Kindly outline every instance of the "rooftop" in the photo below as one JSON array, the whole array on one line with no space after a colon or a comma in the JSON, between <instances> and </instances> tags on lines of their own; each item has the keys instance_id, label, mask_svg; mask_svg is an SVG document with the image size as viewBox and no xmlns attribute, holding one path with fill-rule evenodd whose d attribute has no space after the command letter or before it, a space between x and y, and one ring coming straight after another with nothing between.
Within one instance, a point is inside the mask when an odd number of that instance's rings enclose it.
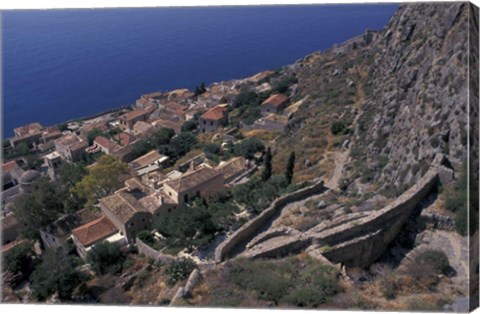
<instances>
[{"instance_id":1,"label":"rooftop","mask_svg":"<svg viewBox=\"0 0 480 314\"><path fill-rule=\"evenodd\" d=\"M34 123L27 124L27 125L16 128L14 128L14 132L17 137L23 136L26 135L31 135L39 133L43 131L44 130L43 126L40 123L36 122L32 122Z\"/></svg>"},{"instance_id":2,"label":"rooftop","mask_svg":"<svg viewBox=\"0 0 480 314\"><path fill-rule=\"evenodd\" d=\"M2 168L2 173L4 173L11 172L11 171L20 169L20 168L15 160L14 160L7 162L3 164L1 170Z\"/></svg>"},{"instance_id":3,"label":"rooftop","mask_svg":"<svg viewBox=\"0 0 480 314\"><path fill-rule=\"evenodd\" d=\"M212 108L203 114L201 117L202 118L206 120L219 120L223 118L224 117L224 113L227 109L227 106L222 104L223 105L218 105Z\"/></svg>"},{"instance_id":4,"label":"rooftop","mask_svg":"<svg viewBox=\"0 0 480 314\"><path fill-rule=\"evenodd\" d=\"M126 113L119 118L125 120L127 121L135 119L139 117L147 114L148 112L144 110L136 109L131 111L127 113Z\"/></svg>"},{"instance_id":5,"label":"rooftop","mask_svg":"<svg viewBox=\"0 0 480 314\"><path fill-rule=\"evenodd\" d=\"M68 147L71 150L76 150L85 148L88 146L87 142L86 142L78 136L74 134L68 134L56 140L55 141L56 144L60 144L60 145Z\"/></svg>"},{"instance_id":6,"label":"rooftop","mask_svg":"<svg viewBox=\"0 0 480 314\"><path fill-rule=\"evenodd\" d=\"M94 142L103 147L109 150L113 150L117 148L118 148L119 145L107 138L102 136L97 136L94 141Z\"/></svg>"},{"instance_id":7,"label":"rooftop","mask_svg":"<svg viewBox=\"0 0 480 314\"><path fill-rule=\"evenodd\" d=\"M242 157L236 157L226 162L222 163L214 169L222 173L223 177L227 179L234 177L245 170L246 170L247 166L246 158Z\"/></svg>"},{"instance_id":8,"label":"rooftop","mask_svg":"<svg viewBox=\"0 0 480 314\"><path fill-rule=\"evenodd\" d=\"M139 133L145 133L149 131L153 128L152 124L149 123L144 121L139 121L134 124L133 129Z\"/></svg>"},{"instance_id":9,"label":"rooftop","mask_svg":"<svg viewBox=\"0 0 480 314\"><path fill-rule=\"evenodd\" d=\"M107 217L103 216L96 219L73 230L72 233L78 240L83 246L88 246L113 234L119 231L118 230Z\"/></svg>"},{"instance_id":10,"label":"rooftop","mask_svg":"<svg viewBox=\"0 0 480 314\"><path fill-rule=\"evenodd\" d=\"M121 144L123 145L127 145L131 143L136 140L136 137L134 135L124 132L122 132L118 134L118 138Z\"/></svg>"},{"instance_id":11,"label":"rooftop","mask_svg":"<svg viewBox=\"0 0 480 314\"><path fill-rule=\"evenodd\" d=\"M169 158L161 154L157 151L156 150L152 150L146 154L134 160L129 165L135 169L137 169L146 166L155 162L162 162L168 159Z\"/></svg>"},{"instance_id":12,"label":"rooftop","mask_svg":"<svg viewBox=\"0 0 480 314\"><path fill-rule=\"evenodd\" d=\"M53 223L44 228L43 231L56 236L61 237L68 234L75 228L82 225L90 222L99 217L99 214L95 213L88 209L82 209L72 214L64 216Z\"/></svg>"},{"instance_id":13,"label":"rooftop","mask_svg":"<svg viewBox=\"0 0 480 314\"><path fill-rule=\"evenodd\" d=\"M165 183L166 184L179 193L186 191L190 189L198 186L214 178L222 175L221 173L213 169L206 167L201 168L184 174L180 177L172 180Z\"/></svg>"},{"instance_id":14,"label":"rooftop","mask_svg":"<svg viewBox=\"0 0 480 314\"><path fill-rule=\"evenodd\" d=\"M282 94L276 94L272 95L261 104L264 105L269 104L275 107L278 107L282 105L286 102L288 101L288 97L286 95Z\"/></svg>"},{"instance_id":15,"label":"rooftop","mask_svg":"<svg viewBox=\"0 0 480 314\"><path fill-rule=\"evenodd\" d=\"M105 209L106 209L116 216L122 223L126 223L131 217L138 212L145 212L147 211L138 201L132 194L122 190L114 194L101 199L100 198L100 203L104 205Z\"/></svg>"}]
</instances>

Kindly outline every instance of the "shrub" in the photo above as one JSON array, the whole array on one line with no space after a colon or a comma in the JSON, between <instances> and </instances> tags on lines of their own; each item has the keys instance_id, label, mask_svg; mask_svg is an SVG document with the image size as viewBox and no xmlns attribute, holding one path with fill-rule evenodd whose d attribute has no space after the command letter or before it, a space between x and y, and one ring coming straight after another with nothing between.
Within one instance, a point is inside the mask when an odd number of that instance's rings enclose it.
<instances>
[{"instance_id":1,"label":"shrub","mask_svg":"<svg viewBox=\"0 0 480 314\"><path fill-rule=\"evenodd\" d=\"M87 259L92 266L93 270L98 274L113 273L119 273L122 269L124 258L123 254L120 251L118 245L113 243L105 242L104 243L100 243L94 246L88 254Z\"/></svg>"},{"instance_id":2,"label":"shrub","mask_svg":"<svg viewBox=\"0 0 480 314\"><path fill-rule=\"evenodd\" d=\"M167 275L167 283L170 287L174 285L179 281L187 278L194 269L195 269L196 265L194 261L188 258L181 258L181 259L171 262L165 270L165 274Z\"/></svg>"},{"instance_id":3,"label":"shrub","mask_svg":"<svg viewBox=\"0 0 480 314\"><path fill-rule=\"evenodd\" d=\"M448 258L443 251L433 250L428 250L421 253L415 258L415 262L419 265L423 265L432 272L436 274L447 274L451 271L451 267L449 263Z\"/></svg>"},{"instance_id":4,"label":"shrub","mask_svg":"<svg viewBox=\"0 0 480 314\"><path fill-rule=\"evenodd\" d=\"M342 121L337 121L333 123L330 129L330 130L333 135L344 134L346 127L345 123Z\"/></svg>"},{"instance_id":5,"label":"shrub","mask_svg":"<svg viewBox=\"0 0 480 314\"><path fill-rule=\"evenodd\" d=\"M137 236L141 241L150 246L152 246L155 244L155 240L153 236L150 231L146 230L143 230L137 234Z\"/></svg>"},{"instance_id":6,"label":"shrub","mask_svg":"<svg viewBox=\"0 0 480 314\"><path fill-rule=\"evenodd\" d=\"M32 247L30 243L24 243L26 244L21 244L15 247L6 253L2 256L3 264L3 269L11 272L14 274L18 273L26 268L30 260L32 254L31 253Z\"/></svg>"}]
</instances>

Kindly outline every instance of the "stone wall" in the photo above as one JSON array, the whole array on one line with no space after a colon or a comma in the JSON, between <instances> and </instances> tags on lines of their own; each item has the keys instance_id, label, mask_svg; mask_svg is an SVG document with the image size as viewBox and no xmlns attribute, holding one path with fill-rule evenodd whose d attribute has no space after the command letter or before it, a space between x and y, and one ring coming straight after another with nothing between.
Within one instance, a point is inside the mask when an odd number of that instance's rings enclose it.
<instances>
[{"instance_id":1,"label":"stone wall","mask_svg":"<svg viewBox=\"0 0 480 314\"><path fill-rule=\"evenodd\" d=\"M278 198L274 201L271 206L266 209L256 217L245 224L218 246L215 252L215 258L216 262L221 262L240 244L251 240L258 231L282 208L289 203L294 202L318 193L322 192L324 189L323 181L314 181L312 185L309 186Z\"/></svg>"},{"instance_id":2,"label":"stone wall","mask_svg":"<svg viewBox=\"0 0 480 314\"><path fill-rule=\"evenodd\" d=\"M154 259L157 261L163 261L165 262L175 260L175 257L168 255L163 254L160 252L154 249L145 243L143 242L138 238L136 238L136 244L138 248L139 254L142 254L146 256Z\"/></svg>"},{"instance_id":3,"label":"stone wall","mask_svg":"<svg viewBox=\"0 0 480 314\"><path fill-rule=\"evenodd\" d=\"M432 190L437 184L441 182L440 173L445 170L443 164L444 156L439 154L426 174L415 184L391 203L379 210L360 214L351 214L336 221L332 221L327 224L323 223L307 232L302 234L296 234L287 237L283 235L267 239L264 243L252 241L252 247L242 254L248 258L277 257L283 256L303 248L311 244L319 248L319 252L333 263L341 263L350 267L363 267L367 266L381 256L389 244L396 237L402 226L411 214L414 209Z\"/></svg>"}]
</instances>

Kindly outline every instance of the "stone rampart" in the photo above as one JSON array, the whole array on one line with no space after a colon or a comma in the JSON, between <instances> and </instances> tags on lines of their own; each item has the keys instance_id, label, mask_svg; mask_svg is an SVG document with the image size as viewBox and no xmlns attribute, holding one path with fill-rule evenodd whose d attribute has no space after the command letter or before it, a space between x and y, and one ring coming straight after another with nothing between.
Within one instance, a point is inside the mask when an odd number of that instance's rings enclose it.
<instances>
[{"instance_id":1,"label":"stone rampart","mask_svg":"<svg viewBox=\"0 0 480 314\"><path fill-rule=\"evenodd\" d=\"M146 256L154 259L157 261L163 261L165 262L175 260L175 257L168 255L163 254L160 252L154 249L145 243L143 242L138 238L136 240L136 244L138 248L139 254L142 254Z\"/></svg>"},{"instance_id":2,"label":"stone rampart","mask_svg":"<svg viewBox=\"0 0 480 314\"><path fill-rule=\"evenodd\" d=\"M389 244L396 237L402 226L411 214L414 209L432 190L440 181L440 173L445 171L443 164L445 160L444 156L439 154L435 159L431 167L420 180L391 203L377 211L372 211L365 215L354 215L346 217L330 224L323 224L313 228L307 233L286 237L270 238L264 243L260 243L247 251L243 255L250 258L283 256L288 254L302 246L306 246L312 244L320 248L321 253L333 263L342 263L349 267L365 267L382 255Z\"/></svg>"},{"instance_id":3,"label":"stone rampart","mask_svg":"<svg viewBox=\"0 0 480 314\"><path fill-rule=\"evenodd\" d=\"M215 252L215 258L216 262L221 262L239 245L252 239L256 232L257 232L277 213L285 206L291 202L295 202L321 192L324 190L324 186L323 181L314 181L313 184L304 188L278 198L273 202L271 206L266 209L256 217L245 224L218 246Z\"/></svg>"}]
</instances>

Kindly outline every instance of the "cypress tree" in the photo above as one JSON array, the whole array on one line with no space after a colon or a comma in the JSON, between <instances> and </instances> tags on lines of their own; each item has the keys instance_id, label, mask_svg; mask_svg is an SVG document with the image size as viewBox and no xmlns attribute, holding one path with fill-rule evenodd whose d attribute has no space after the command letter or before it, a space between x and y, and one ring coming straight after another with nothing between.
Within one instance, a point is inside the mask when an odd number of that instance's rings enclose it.
<instances>
[{"instance_id":1,"label":"cypress tree","mask_svg":"<svg viewBox=\"0 0 480 314\"><path fill-rule=\"evenodd\" d=\"M290 154L287 165L286 169L285 176L287 180L288 184L290 184L292 180L294 171L295 161L295 153L293 150Z\"/></svg>"},{"instance_id":2,"label":"cypress tree","mask_svg":"<svg viewBox=\"0 0 480 314\"><path fill-rule=\"evenodd\" d=\"M264 169L262 175L262 179L263 181L267 181L271 176L272 172L272 156L270 147L268 147L267 150L264 161Z\"/></svg>"}]
</instances>

